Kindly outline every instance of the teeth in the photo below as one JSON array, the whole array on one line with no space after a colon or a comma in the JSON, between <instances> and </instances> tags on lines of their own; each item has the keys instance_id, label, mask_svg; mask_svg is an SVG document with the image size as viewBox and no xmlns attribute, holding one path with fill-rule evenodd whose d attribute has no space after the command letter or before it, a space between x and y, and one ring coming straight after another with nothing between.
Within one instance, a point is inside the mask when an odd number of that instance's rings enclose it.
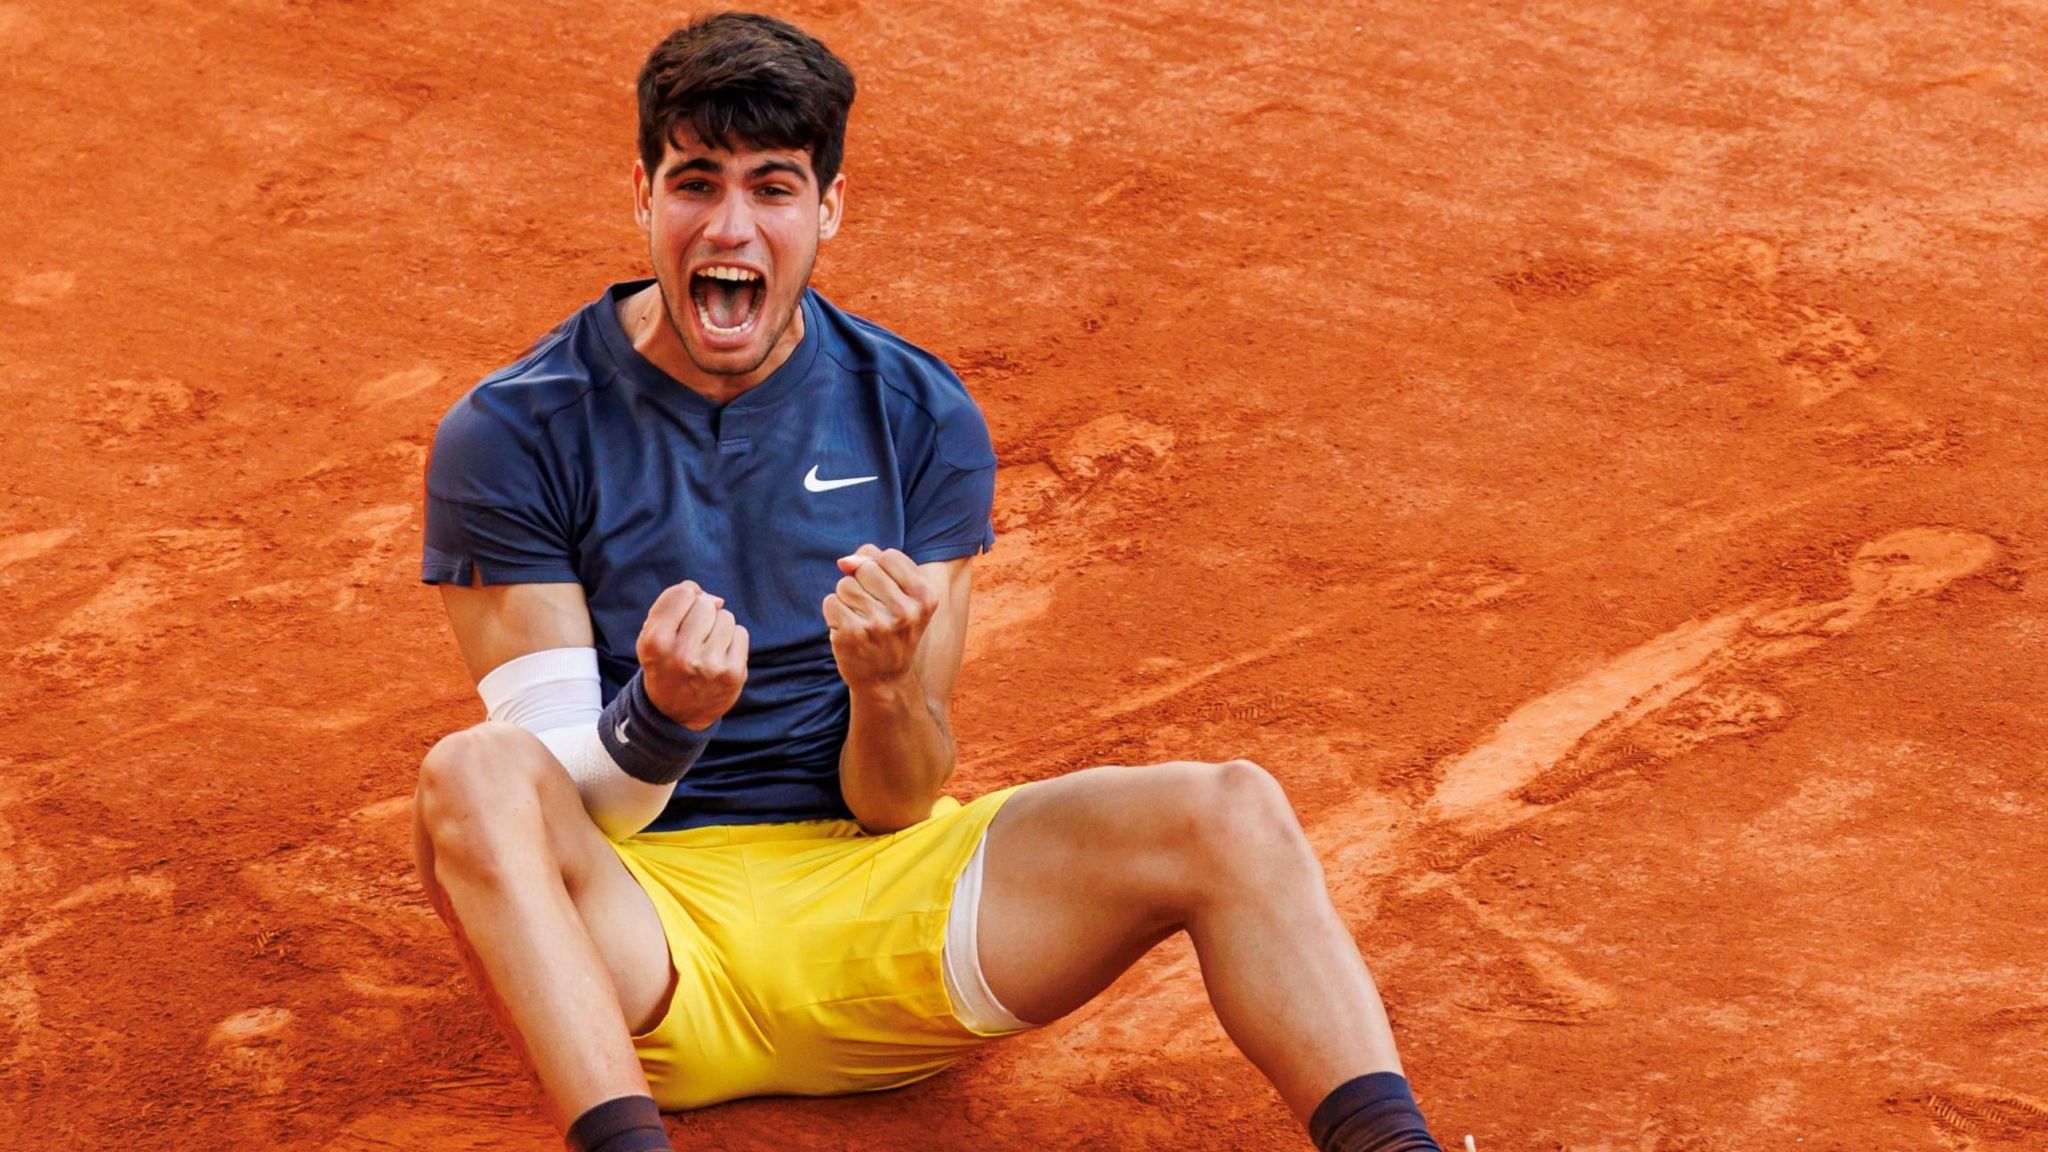
<instances>
[{"instance_id":1,"label":"teeth","mask_svg":"<svg viewBox=\"0 0 2048 1152\"><path fill-rule=\"evenodd\" d=\"M760 280L759 274L747 269L724 266L710 266L698 270L696 274L704 277L736 282L748 282Z\"/></svg>"}]
</instances>

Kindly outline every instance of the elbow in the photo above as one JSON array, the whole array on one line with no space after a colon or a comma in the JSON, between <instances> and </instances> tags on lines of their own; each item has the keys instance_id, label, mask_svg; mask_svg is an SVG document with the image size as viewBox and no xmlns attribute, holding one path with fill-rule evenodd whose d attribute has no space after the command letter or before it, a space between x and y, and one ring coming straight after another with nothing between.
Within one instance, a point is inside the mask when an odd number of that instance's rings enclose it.
<instances>
[{"instance_id":1,"label":"elbow","mask_svg":"<svg viewBox=\"0 0 2048 1152\"><path fill-rule=\"evenodd\" d=\"M927 801L920 806L900 804L889 805L873 803L857 805L849 801L848 807L864 832L870 835L882 835L900 831L921 822L930 816L934 801Z\"/></svg>"},{"instance_id":2,"label":"elbow","mask_svg":"<svg viewBox=\"0 0 2048 1152\"><path fill-rule=\"evenodd\" d=\"M848 787L842 780L842 793L848 808L865 833L878 836L899 831L929 819L938 800L943 782L942 778L928 789L876 794L858 787Z\"/></svg>"},{"instance_id":3,"label":"elbow","mask_svg":"<svg viewBox=\"0 0 2048 1152\"><path fill-rule=\"evenodd\" d=\"M955 767L955 757L950 737L909 751L893 749L889 752L889 769L875 771L874 761L855 758L851 742L841 756L839 775L841 797L856 821L868 834L884 834L899 831L928 819Z\"/></svg>"}]
</instances>

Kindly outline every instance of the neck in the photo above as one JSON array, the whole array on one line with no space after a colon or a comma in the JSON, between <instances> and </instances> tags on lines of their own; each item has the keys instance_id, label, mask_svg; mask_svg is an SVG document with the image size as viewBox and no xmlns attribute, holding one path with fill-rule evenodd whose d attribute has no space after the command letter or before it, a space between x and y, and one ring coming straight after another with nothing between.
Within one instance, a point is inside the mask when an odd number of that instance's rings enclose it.
<instances>
[{"instance_id":1,"label":"neck","mask_svg":"<svg viewBox=\"0 0 2048 1152\"><path fill-rule=\"evenodd\" d=\"M751 372L735 375L704 372L692 359L669 318L660 284L656 282L618 302L616 309L619 320L635 351L682 385L715 404L726 404L758 385L782 366L800 344L805 333L803 309L800 304L765 360Z\"/></svg>"}]
</instances>

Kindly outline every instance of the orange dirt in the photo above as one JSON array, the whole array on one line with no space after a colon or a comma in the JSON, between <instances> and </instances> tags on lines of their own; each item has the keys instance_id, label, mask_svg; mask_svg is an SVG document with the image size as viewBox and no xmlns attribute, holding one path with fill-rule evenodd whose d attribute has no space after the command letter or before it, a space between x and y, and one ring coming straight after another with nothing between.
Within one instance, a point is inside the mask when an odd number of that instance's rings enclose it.
<instances>
[{"instance_id":1,"label":"orange dirt","mask_svg":"<svg viewBox=\"0 0 2048 1152\"><path fill-rule=\"evenodd\" d=\"M998 548L983 565L960 713L963 793L1097 763L1251 755L1286 781L1389 998L1421 1097L1440 1133L1510 1150L2048 1148L2047 596L2040 581L2048 212L2047 18L2031 8L1624 3L1215 6L1175 0L948 7L827 0L783 8L846 55L864 84L849 145L851 223L818 274L828 294L949 357L984 405L1003 455ZM417 564L421 458L447 403L642 258L627 199L633 70L676 11L402 0L123 4L0 2L0 395L6 399L0 540L0 1147L550 1149L555 1143L409 874L406 806L419 753L480 712ZM1187 948L1173 945L1079 1015L905 1092L853 1100L747 1102L676 1120L683 1148L1305 1148L1283 1109L1212 1023Z\"/></svg>"}]
</instances>

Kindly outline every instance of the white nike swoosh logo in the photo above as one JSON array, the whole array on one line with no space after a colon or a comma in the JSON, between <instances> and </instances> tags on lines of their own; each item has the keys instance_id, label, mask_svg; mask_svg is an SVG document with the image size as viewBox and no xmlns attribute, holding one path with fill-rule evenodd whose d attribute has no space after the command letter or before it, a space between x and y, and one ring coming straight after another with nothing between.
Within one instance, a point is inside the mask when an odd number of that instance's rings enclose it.
<instances>
[{"instance_id":1,"label":"white nike swoosh logo","mask_svg":"<svg viewBox=\"0 0 2048 1152\"><path fill-rule=\"evenodd\" d=\"M615 726L615 737L619 743L624 744L630 743L630 739L626 733L626 721L622 720Z\"/></svg>"},{"instance_id":2,"label":"white nike swoosh logo","mask_svg":"<svg viewBox=\"0 0 2048 1152\"><path fill-rule=\"evenodd\" d=\"M815 493L824 492L878 480L877 476L868 476L842 479L822 480L818 478L818 466L814 465L804 478L804 485L807 491Z\"/></svg>"}]
</instances>

